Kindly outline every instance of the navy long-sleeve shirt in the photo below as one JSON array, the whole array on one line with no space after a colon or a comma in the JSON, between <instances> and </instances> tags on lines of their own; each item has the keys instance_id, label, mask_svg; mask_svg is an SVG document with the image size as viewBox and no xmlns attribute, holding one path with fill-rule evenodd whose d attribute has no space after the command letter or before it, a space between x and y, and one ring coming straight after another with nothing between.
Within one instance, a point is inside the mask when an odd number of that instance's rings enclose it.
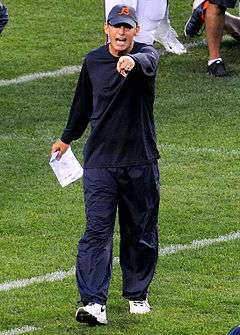
<instances>
[{"instance_id":1,"label":"navy long-sleeve shirt","mask_svg":"<svg viewBox=\"0 0 240 335\"><path fill-rule=\"evenodd\" d=\"M116 68L119 58L115 57L109 52L108 45L103 46L90 52L85 58L70 111L67 125L62 135L61 140L68 145L71 141L79 139L85 130L89 122L91 126L91 132L84 149L84 168L103 167L117 167L137 165L142 165L159 158L159 154L157 149L153 113L153 107L155 91L155 79L158 61L158 53L153 47L140 43L135 42L132 50L129 55L133 58L136 64L132 71L125 77L118 73Z\"/></svg>"}]
</instances>

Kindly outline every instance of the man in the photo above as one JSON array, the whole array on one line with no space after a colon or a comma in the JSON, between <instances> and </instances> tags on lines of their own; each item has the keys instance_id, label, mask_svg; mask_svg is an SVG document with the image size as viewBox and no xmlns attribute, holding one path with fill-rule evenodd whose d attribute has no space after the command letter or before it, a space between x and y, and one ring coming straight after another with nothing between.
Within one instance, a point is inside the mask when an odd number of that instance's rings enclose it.
<instances>
[{"instance_id":1,"label":"man","mask_svg":"<svg viewBox=\"0 0 240 335\"><path fill-rule=\"evenodd\" d=\"M6 7L1 3L3 2L0 2L0 34L1 34L4 28L7 23L9 18L8 15L8 11Z\"/></svg>"},{"instance_id":2,"label":"man","mask_svg":"<svg viewBox=\"0 0 240 335\"><path fill-rule=\"evenodd\" d=\"M196 36L205 22L206 26L206 31L208 44L209 56L208 64L207 69L208 73L216 77L223 77L228 75L223 61L220 54L220 48L224 29L224 25L227 27L231 27L231 29L234 29L235 23L228 13L226 17L225 12L227 8L234 8L237 0L195 0L193 4L193 12L191 16L185 26L185 35L191 37ZM227 17L227 20L224 18Z\"/></svg>"},{"instance_id":3,"label":"man","mask_svg":"<svg viewBox=\"0 0 240 335\"><path fill-rule=\"evenodd\" d=\"M120 233L120 263L123 280L123 296L129 300L130 313L141 314L150 312L150 307L147 299L148 289L154 274L158 253L158 239L157 228L159 201L159 176L157 160L159 156L156 143L153 113L155 82L158 60L158 54L154 47L133 41L139 30L138 21L134 8L123 5L115 5L110 12L104 30L111 40L108 44L92 51L85 58L70 111L68 122L60 140L53 144L52 152L58 151L57 159L61 159L72 141L79 139L90 121L91 132L84 149L84 169L83 182L87 224L85 233L79 242L76 268L77 282L82 304L76 311L76 321L90 325L107 324L106 305L112 266L112 250L114 226L117 208L119 217Z\"/></svg>"},{"instance_id":4,"label":"man","mask_svg":"<svg viewBox=\"0 0 240 335\"><path fill-rule=\"evenodd\" d=\"M136 41L148 44L152 44L156 41L163 45L165 49L169 52L177 54L181 54L186 53L186 49L182 44L177 38L177 34L173 28L171 27L169 19L168 0L125 0L120 1L118 0L104 0L105 10L105 16L106 18L111 8L118 3L125 4L134 7L137 13L138 18L141 29L139 33L135 39Z\"/></svg>"}]
</instances>

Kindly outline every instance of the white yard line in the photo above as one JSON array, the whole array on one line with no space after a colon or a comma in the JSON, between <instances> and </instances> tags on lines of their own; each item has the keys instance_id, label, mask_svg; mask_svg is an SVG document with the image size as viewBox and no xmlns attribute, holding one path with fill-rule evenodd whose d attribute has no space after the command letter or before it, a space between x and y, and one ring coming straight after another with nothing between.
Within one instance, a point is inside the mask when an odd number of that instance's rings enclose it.
<instances>
[{"instance_id":1,"label":"white yard line","mask_svg":"<svg viewBox=\"0 0 240 335\"><path fill-rule=\"evenodd\" d=\"M74 267L67 271L59 271L36 277L29 278L25 279L23 279L7 282L3 284L0 284L0 291L8 291L12 289L21 288L37 283L50 282L62 280L67 277L71 276L75 273L75 269Z\"/></svg>"},{"instance_id":2,"label":"white yard line","mask_svg":"<svg viewBox=\"0 0 240 335\"><path fill-rule=\"evenodd\" d=\"M220 236L216 238L211 239L195 240L193 241L189 244L185 244L171 245L167 247L161 248L160 247L159 255L163 256L177 253L181 251L188 250L193 250L200 249L206 247L224 242L226 242L240 239L240 231L236 231L238 232L233 232L229 234Z\"/></svg>"},{"instance_id":3,"label":"white yard line","mask_svg":"<svg viewBox=\"0 0 240 335\"><path fill-rule=\"evenodd\" d=\"M33 326L24 326L20 328L17 328L5 331L0 332L0 335L16 335L28 333L33 332L38 330L40 329Z\"/></svg>"},{"instance_id":4,"label":"white yard line","mask_svg":"<svg viewBox=\"0 0 240 335\"><path fill-rule=\"evenodd\" d=\"M81 66L69 66L53 71L42 72L34 73L17 77L18 78L7 80L0 80L0 86L9 86L14 85L21 84L35 80L38 80L44 78L54 77L58 77L66 75L68 75L80 72L81 68Z\"/></svg>"},{"instance_id":5,"label":"white yard line","mask_svg":"<svg viewBox=\"0 0 240 335\"><path fill-rule=\"evenodd\" d=\"M35 80L38 80L43 78L56 77L73 74L75 73L79 73L81 69L81 66L67 66L60 69L54 71L40 72L20 76L14 79L10 79L0 80L0 87L3 86L9 86L21 84ZM206 40L201 40L199 41L194 41L190 43L184 44L187 49L195 48L207 44ZM161 56L162 55L169 53L161 49L160 52Z\"/></svg>"},{"instance_id":6,"label":"white yard line","mask_svg":"<svg viewBox=\"0 0 240 335\"><path fill-rule=\"evenodd\" d=\"M160 256L164 256L178 253L179 252L189 250L195 250L199 249L224 242L226 242L240 239L240 231L236 231L226 235L219 236L215 238L211 239L195 240L188 244L184 244L172 245L162 248L160 248L159 253ZM30 279L20 279L15 281L11 281L0 284L0 291L8 291L14 289L22 288L33 284L37 284L47 282L59 281L71 276L75 274L75 267L74 267L67 271L59 271L41 276L29 278ZM119 258L114 256L114 263L119 263Z\"/></svg>"},{"instance_id":7,"label":"white yard line","mask_svg":"<svg viewBox=\"0 0 240 335\"><path fill-rule=\"evenodd\" d=\"M219 148L197 147L180 146L175 144L163 143L157 145L159 150L178 151L185 153L198 153L202 154L206 153L224 156L240 157L240 150L235 149ZM34 137L30 135L28 136L11 133L9 134L4 134L0 135L0 140L6 141L13 140L25 141L29 142L30 141L32 142L42 140L49 142L49 143L54 141L55 137L54 136L50 137Z\"/></svg>"},{"instance_id":8,"label":"white yard line","mask_svg":"<svg viewBox=\"0 0 240 335\"><path fill-rule=\"evenodd\" d=\"M159 149L163 149L175 151L189 152L196 153L207 153L220 155L227 156L240 156L240 150L235 150L237 149L230 150L222 148L216 148L198 147L194 147L180 146L173 144L160 144L158 145Z\"/></svg>"}]
</instances>

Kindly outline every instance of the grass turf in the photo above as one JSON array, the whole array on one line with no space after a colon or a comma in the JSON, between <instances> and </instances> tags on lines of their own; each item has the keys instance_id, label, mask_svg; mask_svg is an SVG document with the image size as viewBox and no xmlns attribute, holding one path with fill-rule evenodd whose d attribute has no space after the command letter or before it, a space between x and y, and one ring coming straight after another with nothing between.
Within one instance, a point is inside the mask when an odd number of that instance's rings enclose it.
<instances>
[{"instance_id":1,"label":"grass turf","mask_svg":"<svg viewBox=\"0 0 240 335\"><path fill-rule=\"evenodd\" d=\"M190 242L195 239L211 238L239 230L240 192L238 180L239 162L239 117L238 104L239 44L228 40L222 46L223 55L233 74L228 80L209 78L206 73L207 46L192 49L184 56L166 55L162 57L158 70L155 114L159 146L161 151L161 205L159 222L161 246ZM64 190L60 188L48 164L51 142L60 135L65 124L78 74L56 78L39 80L16 86L0 87L0 106L1 112L0 135L1 154L0 207L0 262L1 266L0 283L41 275L59 270L68 270L74 265L78 238L84 230L85 221L81 181ZM108 310L109 326L92 329L75 323L74 318L75 303L78 297L73 276L58 282L40 284L0 293L1 304L0 309L1 314L0 331L31 325L40 328L35 334L146 334L226 334L231 327L239 322L239 241L230 241L215 246L160 257L156 275L151 287L150 300L154 308L151 315L140 317L130 316L127 311L127 304L121 297L121 278L119 266L115 264L109 296ZM63 66L79 64L87 51L103 42L101 2L86 0L78 3L68 0L57 5L52 1L42 1L40 6L32 1L27 2L17 1L5 2L9 8L11 20L1 39L1 58L0 79L7 79L38 71L54 70ZM182 1L171 1L172 23L180 32L191 8ZM74 151L80 159L86 134L83 139L73 144ZM118 226L116 230L114 255L118 256Z\"/></svg>"}]
</instances>

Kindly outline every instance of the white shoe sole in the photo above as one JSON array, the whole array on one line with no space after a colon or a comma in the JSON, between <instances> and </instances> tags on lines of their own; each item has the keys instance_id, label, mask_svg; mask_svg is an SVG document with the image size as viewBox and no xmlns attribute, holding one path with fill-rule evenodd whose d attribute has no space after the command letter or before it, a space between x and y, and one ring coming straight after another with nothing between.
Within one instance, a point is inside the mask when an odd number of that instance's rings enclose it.
<instances>
[{"instance_id":1,"label":"white shoe sole","mask_svg":"<svg viewBox=\"0 0 240 335\"><path fill-rule=\"evenodd\" d=\"M138 306L140 305L136 302L129 301L129 310L130 314L146 314L151 312L151 308L148 302L144 302L144 306Z\"/></svg>"},{"instance_id":2,"label":"white shoe sole","mask_svg":"<svg viewBox=\"0 0 240 335\"><path fill-rule=\"evenodd\" d=\"M151 312L150 309L149 311L141 312L134 312L130 311L130 314L139 315L147 314Z\"/></svg>"}]
</instances>

